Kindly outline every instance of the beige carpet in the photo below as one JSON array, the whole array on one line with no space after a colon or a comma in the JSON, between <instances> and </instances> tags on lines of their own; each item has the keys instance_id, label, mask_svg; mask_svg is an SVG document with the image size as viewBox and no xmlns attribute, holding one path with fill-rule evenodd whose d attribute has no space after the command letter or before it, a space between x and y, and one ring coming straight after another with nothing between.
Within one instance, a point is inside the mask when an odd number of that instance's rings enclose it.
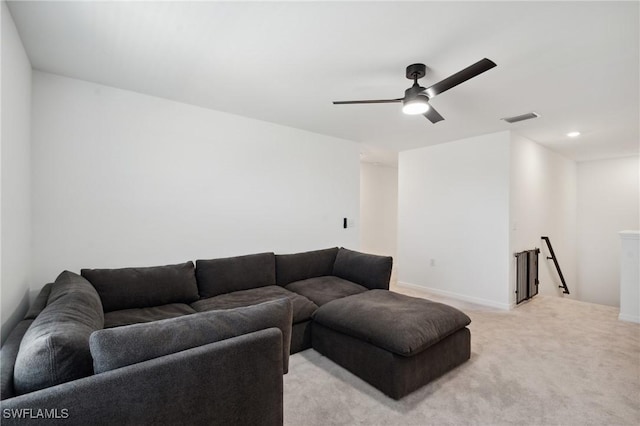
<instances>
[{"instance_id":1,"label":"beige carpet","mask_svg":"<svg viewBox=\"0 0 640 426\"><path fill-rule=\"evenodd\" d=\"M467 313L472 319L472 355L468 362L401 400L394 401L312 349L291 356L289 373L284 377L284 425L490 425L513 424L536 425L640 425L640 325L617 321L617 308L552 297L536 296L533 300L507 312L449 301Z\"/></svg>"}]
</instances>

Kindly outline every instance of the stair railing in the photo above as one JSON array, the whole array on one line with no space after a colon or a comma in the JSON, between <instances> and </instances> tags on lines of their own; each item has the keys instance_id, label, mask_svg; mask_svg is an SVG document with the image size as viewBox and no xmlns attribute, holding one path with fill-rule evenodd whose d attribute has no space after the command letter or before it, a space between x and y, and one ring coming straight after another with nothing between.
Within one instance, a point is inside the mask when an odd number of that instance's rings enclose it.
<instances>
[{"instance_id":1,"label":"stair railing","mask_svg":"<svg viewBox=\"0 0 640 426\"><path fill-rule=\"evenodd\" d=\"M563 284L558 287L563 289L563 294L570 294L569 290L565 281L564 277L557 259L551 244L549 237L544 236L540 237L545 241L550 252L551 256L547 256L547 259L553 260L554 263L559 276L562 283Z\"/></svg>"}]
</instances>

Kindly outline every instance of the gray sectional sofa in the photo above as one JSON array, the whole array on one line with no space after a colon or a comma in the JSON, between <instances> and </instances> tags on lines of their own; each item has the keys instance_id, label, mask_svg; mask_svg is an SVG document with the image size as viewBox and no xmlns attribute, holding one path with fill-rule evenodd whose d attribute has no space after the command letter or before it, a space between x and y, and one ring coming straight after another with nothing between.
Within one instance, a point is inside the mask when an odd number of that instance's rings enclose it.
<instances>
[{"instance_id":1,"label":"gray sectional sofa","mask_svg":"<svg viewBox=\"0 0 640 426\"><path fill-rule=\"evenodd\" d=\"M400 398L470 358L469 318L452 307L388 292L393 259L339 248L311 252L280 255L265 253L147 268L83 269L79 275L66 271L44 287L28 313L9 336L1 351L0 413L3 423L92 424L206 424L282 425L282 375L288 371L289 355L312 347L395 399Z\"/></svg>"},{"instance_id":2,"label":"gray sectional sofa","mask_svg":"<svg viewBox=\"0 0 640 426\"><path fill-rule=\"evenodd\" d=\"M45 285L24 320L12 331L1 350L1 412L3 423L36 422L74 424L173 424L282 424L282 376L288 369L288 355L311 347L311 317L319 305L340 297L388 285L392 258L361 254L341 247L304 253L281 255L266 253L147 268L83 269L80 275L65 271L53 283Z\"/></svg>"}]
</instances>

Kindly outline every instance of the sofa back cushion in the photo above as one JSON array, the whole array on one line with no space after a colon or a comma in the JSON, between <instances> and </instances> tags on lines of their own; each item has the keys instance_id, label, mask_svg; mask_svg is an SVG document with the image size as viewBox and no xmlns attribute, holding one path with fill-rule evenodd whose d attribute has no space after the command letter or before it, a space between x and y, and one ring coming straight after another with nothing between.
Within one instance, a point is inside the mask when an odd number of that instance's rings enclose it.
<instances>
[{"instance_id":1,"label":"sofa back cushion","mask_svg":"<svg viewBox=\"0 0 640 426\"><path fill-rule=\"evenodd\" d=\"M333 274L333 267L338 251L338 247L293 254L276 255L276 284L284 286L293 282L324 276L329 276Z\"/></svg>"},{"instance_id":2,"label":"sofa back cushion","mask_svg":"<svg viewBox=\"0 0 640 426\"><path fill-rule=\"evenodd\" d=\"M51 288L48 304L30 325L21 342L14 368L14 386L16 394L23 394L87 376L93 374L93 363L89 347L89 338L92 332L103 328L104 316L100 298L92 285L82 277L67 270L60 274Z\"/></svg>"},{"instance_id":3,"label":"sofa back cushion","mask_svg":"<svg viewBox=\"0 0 640 426\"><path fill-rule=\"evenodd\" d=\"M333 275L354 282L370 289L388 289L391 275L393 261L391 257L374 255L350 250L344 248L340 248L337 254L333 269Z\"/></svg>"},{"instance_id":4,"label":"sofa back cushion","mask_svg":"<svg viewBox=\"0 0 640 426\"><path fill-rule=\"evenodd\" d=\"M288 299L283 298L251 306L227 310L203 312L181 317L148 323L138 324L97 331L91 335L90 344L96 374L170 354L248 333L274 327L281 330L283 338L283 347L284 373L288 368L292 322L292 304Z\"/></svg>"},{"instance_id":5,"label":"sofa back cushion","mask_svg":"<svg viewBox=\"0 0 640 426\"><path fill-rule=\"evenodd\" d=\"M273 285L275 284L275 253L264 253L208 260L196 260L196 274L200 298L207 298L231 292Z\"/></svg>"},{"instance_id":6,"label":"sofa back cushion","mask_svg":"<svg viewBox=\"0 0 640 426\"><path fill-rule=\"evenodd\" d=\"M46 307L53 283L48 283L41 289L38 295L30 307L26 314L24 319L35 319L44 308Z\"/></svg>"},{"instance_id":7,"label":"sofa back cushion","mask_svg":"<svg viewBox=\"0 0 640 426\"><path fill-rule=\"evenodd\" d=\"M113 269L82 269L81 274L94 286L102 300L104 311L108 312L125 309L144 308L174 303L184 303L188 304L198 300L198 289L195 277L193 262L189 261L185 263L172 265L149 267L137 267Z\"/></svg>"}]
</instances>

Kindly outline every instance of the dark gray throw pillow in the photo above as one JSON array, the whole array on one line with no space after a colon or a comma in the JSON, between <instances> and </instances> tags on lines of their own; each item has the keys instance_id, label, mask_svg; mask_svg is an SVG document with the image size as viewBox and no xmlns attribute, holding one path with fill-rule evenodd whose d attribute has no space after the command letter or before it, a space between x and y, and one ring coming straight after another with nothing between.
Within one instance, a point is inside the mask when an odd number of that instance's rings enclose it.
<instances>
[{"instance_id":1,"label":"dark gray throw pillow","mask_svg":"<svg viewBox=\"0 0 640 426\"><path fill-rule=\"evenodd\" d=\"M337 254L333 269L333 275L354 282L370 289L389 289L389 283L391 275L393 261L391 257L370 254L349 250L345 248L340 248Z\"/></svg>"},{"instance_id":2,"label":"dark gray throw pillow","mask_svg":"<svg viewBox=\"0 0 640 426\"><path fill-rule=\"evenodd\" d=\"M269 252L256 254L208 260L196 260L196 268L197 284L201 298L207 298L231 292L267 286L275 285L275 253Z\"/></svg>"},{"instance_id":3,"label":"dark gray throw pillow","mask_svg":"<svg viewBox=\"0 0 640 426\"><path fill-rule=\"evenodd\" d=\"M52 285L48 304L36 318L25 334L21 342L14 369L14 386L17 395L27 393L91 375L93 371L92 359L89 347L89 338L92 332L103 328L104 316L100 298L92 285L82 277L69 271L63 271Z\"/></svg>"},{"instance_id":4,"label":"dark gray throw pillow","mask_svg":"<svg viewBox=\"0 0 640 426\"><path fill-rule=\"evenodd\" d=\"M227 310L203 312L176 318L107 329L97 331L91 335L90 346L96 374L222 340L260 330L275 327L282 331L283 339L283 348L284 372L287 373L292 323L292 305L288 299L284 298L251 306Z\"/></svg>"},{"instance_id":5,"label":"dark gray throw pillow","mask_svg":"<svg viewBox=\"0 0 640 426\"><path fill-rule=\"evenodd\" d=\"M278 285L285 286L293 282L324 276L328 276L332 275L334 263L338 252L338 247L312 251L292 254L276 255L276 277Z\"/></svg>"},{"instance_id":6,"label":"dark gray throw pillow","mask_svg":"<svg viewBox=\"0 0 640 426\"><path fill-rule=\"evenodd\" d=\"M113 269L82 269L80 274L93 284L101 298L105 313L124 309L143 308L176 303L184 303L188 304L198 300L198 288L196 282L193 262L189 261L185 263L172 265L149 267L137 267Z\"/></svg>"}]
</instances>

